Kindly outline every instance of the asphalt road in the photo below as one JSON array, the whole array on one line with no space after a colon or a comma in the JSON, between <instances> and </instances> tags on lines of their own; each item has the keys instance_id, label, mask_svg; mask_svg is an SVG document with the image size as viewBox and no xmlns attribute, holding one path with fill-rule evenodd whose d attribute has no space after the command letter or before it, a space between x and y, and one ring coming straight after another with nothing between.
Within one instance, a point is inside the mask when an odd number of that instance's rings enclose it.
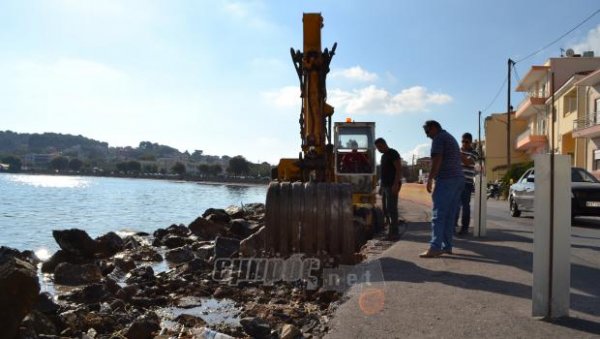
<instances>
[{"instance_id":1,"label":"asphalt road","mask_svg":"<svg viewBox=\"0 0 600 339\"><path fill-rule=\"evenodd\" d=\"M596 268L600 268L600 236L600 217L577 217L571 228L572 233L571 237L572 255L587 262ZM533 237L534 214L523 212L521 217L516 218L510 216L508 203L507 201L491 199L487 201L487 215L488 227L496 227L513 232L525 237L532 239Z\"/></svg>"}]
</instances>

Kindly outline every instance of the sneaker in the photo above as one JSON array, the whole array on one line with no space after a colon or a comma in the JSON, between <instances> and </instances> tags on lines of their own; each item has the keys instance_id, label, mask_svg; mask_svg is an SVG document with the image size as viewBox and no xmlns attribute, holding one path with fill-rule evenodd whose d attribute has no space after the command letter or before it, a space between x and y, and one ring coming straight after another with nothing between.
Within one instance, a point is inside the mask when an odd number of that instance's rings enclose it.
<instances>
[{"instance_id":1,"label":"sneaker","mask_svg":"<svg viewBox=\"0 0 600 339\"><path fill-rule=\"evenodd\" d=\"M460 230L460 231L456 233L456 235L461 236L467 236L469 234L468 230Z\"/></svg>"},{"instance_id":2,"label":"sneaker","mask_svg":"<svg viewBox=\"0 0 600 339\"><path fill-rule=\"evenodd\" d=\"M441 256L441 255L445 253L443 252L445 251L432 249L431 248L426 251L419 254L419 257L424 258L432 258Z\"/></svg>"},{"instance_id":3,"label":"sneaker","mask_svg":"<svg viewBox=\"0 0 600 339\"><path fill-rule=\"evenodd\" d=\"M453 253L451 248L447 249L442 249L442 251L444 254L448 254L452 255Z\"/></svg>"}]
</instances>

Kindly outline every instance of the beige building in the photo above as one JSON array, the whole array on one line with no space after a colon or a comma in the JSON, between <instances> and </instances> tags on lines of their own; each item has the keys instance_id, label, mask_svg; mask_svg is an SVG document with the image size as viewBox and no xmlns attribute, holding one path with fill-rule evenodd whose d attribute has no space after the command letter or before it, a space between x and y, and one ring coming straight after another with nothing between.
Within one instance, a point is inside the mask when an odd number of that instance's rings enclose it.
<instances>
[{"instance_id":1,"label":"beige building","mask_svg":"<svg viewBox=\"0 0 600 339\"><path fill-rule=\"evenodd\" d=\"M485 118L484 124L485 140L483 146L485 161L485 173L488 181L491 182L501 179L506 172L507 164L507 113L496 113ZM510 137L512 149L510 154L511 164L523 163L529 161L529 156L524 152L515 150L514 140L528 128L527 120L520 119L516 119L513 111L511 117L511 130Z\"/></svg>"},{"instance_id":2,"label":"beige building","mask_svg":"<svg viewBox=\"0 0 600 339\"><path fill-rule=\"evenodd\" d=\"M584 86L576 85L590 73L600 68L600 58L593 57L593 53L585 52L586 57L575 56L549 59L543 66L533 66L517 86L516 91L526 93L525 97L516 110L515 117L527 121L527 129L516 138L515 149L531 155L553 151L559 154L567 154L571 156L571 164L575 166L586 167L587 158L586 149L587 141L574 135L574 124L586 116L584 109L586 99ZM552 106L555 110L555 121L552 120Z\"/></svg>"},{"instance_id":3,"label":"beige building","mask_svg":"<svg viewBox=\"0 0 600 339\"><path fill-rule=\"evenodd\" d=\"M585 162L581 166L593 173L596 177L600 178L600 68L575 83L579 97L578 115L573 126L573 136L576 140L581 142L584 154L583 158Z\"/></svg>"}]
</instances>

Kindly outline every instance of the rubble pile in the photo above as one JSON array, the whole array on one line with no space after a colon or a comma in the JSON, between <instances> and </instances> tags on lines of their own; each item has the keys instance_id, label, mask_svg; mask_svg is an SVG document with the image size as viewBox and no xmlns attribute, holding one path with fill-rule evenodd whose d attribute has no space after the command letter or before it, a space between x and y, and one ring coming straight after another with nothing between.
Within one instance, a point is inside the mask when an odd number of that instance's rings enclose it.
<instances>
[{"instance_id":1,"label":"rubble pile","mask_svg":"<svg viewBox=\"0 0 600 339\"><path fill-rule=\"evenodd\" d=\"M232 272L215 264L224 258L238 258L242 255L253 256L258 254L264 241L264 204L257 203L220 209L210 209L187 226L174 224L151 234L139 233L121 237L112 231L93 240L83 229L53 230L53 236L61 249L41 264L29 250L24 252L2 247L0 252L0 326L10 338L200 338L214 336L244 338L301 338L322 337L327 331L329 318L341 297L339 292L321 289L309 289L300 281L276 281L269 284L259 280L231 280ZM57 285L73 286L66 290L57 288L54 296L47 292L41 293L35 269L36 265Z\"/></svg>"}]
</instances>

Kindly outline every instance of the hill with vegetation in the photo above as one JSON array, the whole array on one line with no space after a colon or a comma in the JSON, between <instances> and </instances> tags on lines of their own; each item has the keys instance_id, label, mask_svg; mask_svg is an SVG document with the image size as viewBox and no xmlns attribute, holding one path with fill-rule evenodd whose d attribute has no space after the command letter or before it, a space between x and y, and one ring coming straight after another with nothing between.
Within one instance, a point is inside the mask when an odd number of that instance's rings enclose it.
<instances>
[{"instance_id":1,"label":"hill with vegetation","mask_svg":"<svg viewBox=\"0 0 600 339\"><path fill-rule=\"evenodd\" d=\"M138 146L110 147L108 143L77 135L54 133L19 133L11 131L0 131L0 171L44 173L49 172L106 175L141 176L176 175L182 178L203 179L230 177L246 177L259 178L270 177L271 165L265 162L259 164L249 163L241 154L234 157L227 156L205 155L202 150L195 150L191 154L187 151L182 152L173 147L147 141L140 142Z\"/></svg>"}]
</instances>

